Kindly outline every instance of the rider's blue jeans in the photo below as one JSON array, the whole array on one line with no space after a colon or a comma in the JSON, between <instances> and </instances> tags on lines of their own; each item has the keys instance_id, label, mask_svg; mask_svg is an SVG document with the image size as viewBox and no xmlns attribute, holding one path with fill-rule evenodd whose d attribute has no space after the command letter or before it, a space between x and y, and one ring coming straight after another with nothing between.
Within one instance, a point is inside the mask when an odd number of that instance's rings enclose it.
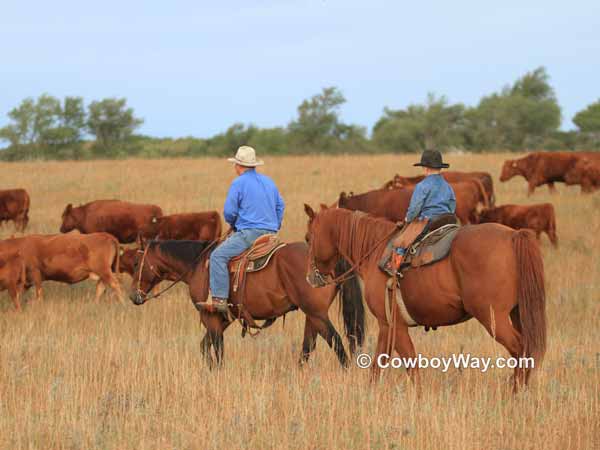
<instances>
[{"instance_id":1,"label":"rider's blue jeans","mask_svg":"<svg viewBox=\"0 0 600 450\"><path fill-rule=\"evenodd\" d=\"M250 247L257 238L265 234L275 233L274 231L261 229L245 229L233 233L211 253L209 266L210 272L210 290L213 297L228 299L230 290L228 264L233 257L237 256Z\"/></svg>"}]
</instances>

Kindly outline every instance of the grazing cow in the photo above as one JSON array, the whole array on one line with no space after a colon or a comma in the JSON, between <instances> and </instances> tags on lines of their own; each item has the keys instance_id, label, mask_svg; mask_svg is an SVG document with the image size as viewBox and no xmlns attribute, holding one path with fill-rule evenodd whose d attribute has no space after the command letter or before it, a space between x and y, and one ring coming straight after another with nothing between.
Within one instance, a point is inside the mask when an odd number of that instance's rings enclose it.
<instances>
[{"instance_id":1,"label":"grazing cow","mask_svg":"<svg viewBox=\"0 0 600 450\"><path fill-rule=\"evenodd\" d=\"M7 221L13 221L16 230L23 232L28 224L29 219L28 214L30 206L30 197L26 190L22 189L13 189L9 190L0 190L0 223Z\"/></svg>"},{"instance_id":2,"label":"grazing cow","mask_svg":"<svg viewBox=\"0 0 600 450\"><path fill-rule=\"evenodd\" d=\"M26 272L24 259L19 252L0 254L0 291L7 290L12 298L16 311L20 311L21 307L20 300L26 284Z\"/></svg>"},{"instance_id":3,"label":"grazing cow","mask_svg":"<svg viewBox=\"0 0 600 450\"><path fill-rule=\"evenodd\" d=\"M218 211L209 211L207 212L174 214L160 217L143 227L141 233L143 237L149 239L172 240L192 240L213 241L217 239L221 236L221 219Z\"/></svg>"},{"instance_id":4,"label":"grazing cow","mask_svg":"<svg viewBox=\"0 0 600 450\"><path fill-rule=\"evenodd\" d=\"M575 164L565 175L565 184L570 185L577 184L581 186L581 192L586 193L592 192L600 188L600 161L595 161L585 157L578 160Z\"/></svg>"},{"instance_id":5,"label":"grazing cow","mask_svg":"<svg viewBox=\"0 0 600 450\"><path fill-rule=\"evenodd\" d=\"M528 195L532 194L536 187L547 184L551 193L555 191L554 182L566 182L565 177L568 172L575 166L579 159L584 158L595 160L600 160L600 152L596 153L592 152L534 152L522 158L513 160L508 160L504 162L500 178L501 183L507 181L513 177L519 175L523 176L528 181Z\"/></svg>"},{"instance_id":6,"label":"grazing cow","mask_svg":"<svg viewBox=\"0 0 600 450\"><path fill-rule=\"evenodd\" d=\"M358 210L396 222L402 222L405 218L413 191L413 186L390 190L377 189L363 194L349 195L344 192L341 193L337 203L337 207L353 210ZM473 180L456 183L450 183L456 195L456 214L460 221L464 224L473 222L476 218L477 209L480 204L485 208L489 207L489 200L482 184L479 180Z\"/></svg>"},{"instance_id":7,"label":"grazing cow","mask_svg":"<svg viewBox=\"0 0 600 450\"><path fill-rule=\"evenodd\" d=\"M116 200L98 200L76 207L68 203L62 215L61 233L66 233L72 230L76 229L85 234L99 232L106 232L112 234L122 243L133 243L143 227L163 216L161 208L155 205L143 204L137 204Z\"/></svg>"},{"instance_id":8,"label":"grazing cow","mask_svg":"<svg viewBox=\"0 0 600 450\"><path fill-rule=\"evenodd\" d=\"M42 297L42 282L48 280L72 284L89 279L98 280L96 288L96 301L109 285L122 301L122 293L118 280L112 270L118 273L119 263L119 242L110 234L104 232L87 234L72 233L52 235L32 235L0 241L0 254L19 252L25 262L27 278L26 287L35 286L37 300Z\"/></svg>"},{"instance_id":9,"label":"grazing cow","mask_svg":"<svg viewBox=\"0 0 600 450\"><path fill-rule=\"evenodd\" d=\"M515 229L530 229L534 231L538 239L543 231L547 234L552 244L556 247L558 244L558 239L556 233L556 228L555 211L553 205L549 203L532 205L517 205L509 204L485 210L480 213L478 223L494 222L503 224Z\"/></svg>"},{"instance_id":10,"label":"grazing cow","mask_svg":"<svg viewBox=\"0 0 600 450\"><path fill-rule=\"evenodd\" d=\"M472 180L473 179L479 180L482 184L486 192L489 203L493 206L495 201L495 197L492 176L486 172L471 172L449 171L445 171L441 174L448 183L454 183ZM382 189L397 189L403 187L413 186L424 179L425 175L422 175L410 177L403 177L397 174L396 174L393 179L387 182L383 185Z\"/></svg>"}]
</instances>

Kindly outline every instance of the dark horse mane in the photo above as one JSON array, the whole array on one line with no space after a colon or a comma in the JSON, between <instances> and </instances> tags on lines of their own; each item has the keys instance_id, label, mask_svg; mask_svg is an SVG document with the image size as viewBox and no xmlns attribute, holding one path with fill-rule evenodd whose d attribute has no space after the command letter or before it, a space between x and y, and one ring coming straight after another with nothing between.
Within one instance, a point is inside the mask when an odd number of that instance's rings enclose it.
<instances>
[{"instance_id":1,"label":"dark horse mane","mask_svg":"<svg viewBox=\"0 0 600 450\"><path fill-rule=\"evenodd\" d=\"M162 253L174 259L182 262L188 266L191 266L197 263L201 254L212 241L177 240L154 240L149 243L150 247L155 247Z\"/></svg>"}]
</instances>

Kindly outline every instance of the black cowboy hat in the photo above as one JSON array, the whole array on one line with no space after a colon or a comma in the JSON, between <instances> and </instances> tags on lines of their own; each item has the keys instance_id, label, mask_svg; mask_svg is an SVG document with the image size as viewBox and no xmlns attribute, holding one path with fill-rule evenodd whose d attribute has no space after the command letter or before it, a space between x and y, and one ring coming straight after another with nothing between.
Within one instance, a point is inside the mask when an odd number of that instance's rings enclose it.
<instances>
[{"instance_id":1,"label":"black cowboy hat","mask_svg":"<svg viewBox=\"0 0 600 450\"><path fill-rule=\"evenodd\" d=\"M443 162L441 153L437 150L425 150L422 154L420 163L416 163L412 166L417 166L426 167L434 169L448 168L449 164Z\"/></svg>"}]
</instances>

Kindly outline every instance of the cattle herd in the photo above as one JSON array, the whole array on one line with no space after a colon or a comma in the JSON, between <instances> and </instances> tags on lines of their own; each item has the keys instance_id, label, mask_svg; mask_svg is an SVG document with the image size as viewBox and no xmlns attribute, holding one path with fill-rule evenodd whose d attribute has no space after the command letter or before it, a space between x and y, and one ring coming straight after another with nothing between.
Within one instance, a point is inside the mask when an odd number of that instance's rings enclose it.
<instances>
[{"instance_id":1,"label":"cattle herd","mask_svg":"<svg viewBox=\"0 0 600 450\"><path fill-rule=\"evenodd\" d=\"M107 287L111 287L122 301L121 289L116 273L123 272L133 275L137 248L124 248L120 244L134 243L138 238L169 240L191 240L214 241L222 235L221 215L215 211L164 215L160 206L137 204L116 200L98 200L76 207L68 203L62 214L61 234L47 235L26 235L0 241L0 290L8 290L16 309L20 311L20 299L25 290L34 285L37 299L42 297L42 282L49 280L72 284L88 279L97 280L96 299L100 297ZM539 236L543 232L547 234L552 244L557 245L555 214L552 204L496 206L492 177L489 173L447 171L442 174L452 186L457 198L457 215L462 223L499 222L515 229L530 228ZM552 192L555 182L580 185L582 192L588 193L600 188L600 153L586 152L536 152L519 159L505 161L499 181L506 181L517 175L523 176L528 183L528 193L532 194L537 187L547 184ZM380 189L361 194L340 194L336 207L363 211L395 221L403 221L415 185L423 177L405 177L397 175ZM0 190L0 223L13 220L16 231L25 232L29 219L30 197L24 189Z\"/></svg>"}]
</instances>

